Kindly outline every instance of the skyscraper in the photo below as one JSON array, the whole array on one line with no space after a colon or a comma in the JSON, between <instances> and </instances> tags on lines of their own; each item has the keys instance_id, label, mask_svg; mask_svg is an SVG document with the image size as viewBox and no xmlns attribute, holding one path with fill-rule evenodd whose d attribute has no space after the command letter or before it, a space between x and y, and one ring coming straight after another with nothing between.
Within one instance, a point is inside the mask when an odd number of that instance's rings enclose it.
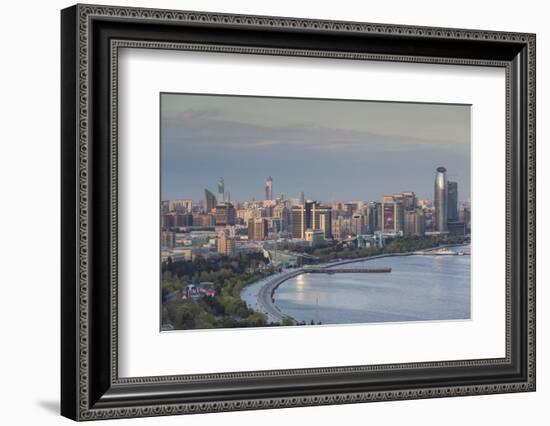
<instances>
[{"instance_id":1,"label":"skyscraper","mask_svg":"<svg viewBox=\"0 0 550 426\"><path fill-rule=\"evenodd\" d=\"M248 222L248 239L251 240L259 240L257 241L265 240L268 234L268 227L267 220L262 218L253 219Z\"/></svg>"},{"instance_id":2,"label":"skyscraper","mask_svg":"<svg viewBox=\"0 0 550 426\"><path fill-rule=\"evenodd\" d=\"M366 228L365 224L366 220L364 215L357 213L352 216L351 221L351 233L355 235L360 235L365 233L366 232L365 228Z\"/></svg>"},{"instance_id":3,"label":"skyscraper","mask_svg":"<svg viewBox=\"0 0 550 426\"><path fill-rule=\"evenodd\" d=\"M205 198L205 208L206 212L210 212L216 206L217 202L215 195L210 191L207 189L204 190Z\"/></svg>"},{"instance_id":4,"label":"skyscraper","mask_svg":"<svg viewBox=\"0 0 550 426\"><path fill-rule=\"evenodd\" d=\"M365 208L366 222L367 228L367 232L372 234L379 229L379 203L375 202L369 202Z\"/></svg>"},{"instance_id":5,"label":"skyscraper","mask_svg":"<svg viewBox=\"0 0 550 426\"><path fill-rule=\"evenodd\" d=\"M265 200L272 200L273 191L273 180L271 176L269 176L266 181L265 188Z\"/></svg>"},{"instance_id":6,"label":"skyscraper","mask_svg":"<svg viewBox=\"0 0 550 426\"><path fill-rule=\"evenodd\" d=\"M447 198L448 202L447 213L447 222L455 221L459 221L458 210L458 187L457 182L448 181L447 186Z\"/></svg>"},{"instance_id":7,"label":"skyscraper","mask_svg":"<svg viewBox=\"0 0 550 426\"><path fill-rule=\"evenodd\" d=\"M382 232L396 233L403 230L404 224L404 213L403 200L401 196L397 196L397 200L394 196L384 196L381 204L380 205L380 216L379 227Z\"/></svg>"},{"instance_id":8,"label":"skyscraper","mask_svg":"<svg viewBox=\"0 0 550 426\"><path fill-rule=\"evenodd\" d=\"M225 194L224 179L221 177L220 176L218 183L218 191L217 202L218 204L222 204L225 200Z\"/></svg>"},{"instance_id":9,"label":"skyscraper","mask_svg":"<svg viewBox=\"0 0 550 426\"><path fill-rule=\"evenodd\" d=\"M217 249L218 253L228 256L235 254L236 243L234 238L230 238L224 234L219 237L219 238L217 242Z\"/></svg>"},{"instance_id":10,"label":"skyscraper","mask_svg":"<svg viewBox=\"0 0 550 426\"><path fill-rule=\"evenodd\" d=\"M414 210L410 210L405 212L404 236L420 236L424 235L425 225L425 221L424 214L421 208Z\"/></svg>"},{"instance_id":11,"label":"skyscraper","mask_svg":"<svg viewBox=\"0 0 550 426\"><path fill-rule=\"evenodd\" d=\"M392 196L384 196L381 203L380 212L380 228L382 232L394 232L395 228L395 205L394 200Z\"/></svg>"},{"instance_id":12,"label":"skyscraper","mask_svg":"<svg viewBox=\"0 0 550 426\"><path fill-rule=\"evenodd\" d=\"M286 231L289 229L290 221L290 210L283 204L279 204L273 208L273 216L276 218L280 218L281 220L282 231Z\"/></svg>"},{"instance_id":13,"label":"skyscraper","mask_svg":"<svg viewBox=\"0 0 550 426\"><path fill-rule=\"evenodd\" d=\"M471 208L469 207L464 207L463 212L463 220L465 224L467 234L471 232Z\"/></svg>"},{"instance_id":14,"label":"skyscraper","mask_svg":"<svg viewBox=\"0 0 550 426\"><path fill-rule=\"evenodd\" d=\"M434 185L434 196L435 218L435 231L440 232L447 232L447 211L448 207L447 186L446 167L437 167Z\"/></svg>"},{"instance_id":15,"label":"skyscraper","mask_svg":"<svg viewBox=\"0 0 550 426\"><path fill-rule=\"evenodd\" d=\"M193 217L192 213L176 213L175 216L175 226L180 227L185 227L192 226L193 224Z\"/></svg>"},{"instance_id":16,"label":"skyscraper","mask_svg":"<svg viewBox=\"0 0 550 426\"><path fill-rule=\"evenodd\" d=\"M332 208L330 207L318 205L319 202L307 200L303 205L292 207L291 214L291 228L292 238L305 239L305 231L308 229L319 229L323 230L325 234L325 238L332 238Z\"/></svg>"},{"instance_id":17,"label":"skyscraper","mask_svg":"<svg viewBox=\"0 0 550 426\"><path fill-rule=\"evenodd\" d=\"M357 207L357 203L349 202L351 203L345 203L344 206L345 216L348 218L352 218L354 212L356 211Z\"/></svg>"},{"instance_id":18,"label":"skyscraper","mask_svg":"<svg viewBox=\"0 0 550 426\"><path fill-rule=\"evenodd\" d=\"M313 224L315 229L320 229L324 232L325 238L329 239L332 238L332 208L325 206L317 206L314 212L313 219L314 220Z\"/></svg>"},{"instance_id":19,"label":"skyscraper","mask_svg":"<svg viewBox=\"0 0 550 426\"><path fill-rule=\"evenodd\" d=\"M414 192L410 191L406 191L398 194L395 194L393 198L397 199L399 195L399 197L403 202L403 206L405 211L415 210L416 206L416 197Z\"/></svg>"},{"instance_id":20,"label":"skyscraper","mask_svg":"<svg viewBox=\"0 0 550 426\"><path fill-rule=\"evenodd\" d=\"M348 226L347 228L347 223L349 220L344 219L343 216L337 216L339 217L333 219L331 227L332 227L332 233L334 238L338 240L339 239L345 238L345 237L349 231Z\"/></svg>"},{"instance_id":21,"label":"skyscraper","mask_svg":"<svg viewBox=\"0 0 550 426\"><path fill-rule=\"evenodd\" d=\"M192 212L192 200L188 199L177 199L175 200L169 200L168 202L169 206L168 207L170 212L175 212L179 213Z\"/></svg>"},{"instance_id":22,"label":"skyscraper","mask_svg":"<svg viewBox=\"0 0 550 426\"><path fill-rule=\"evenodd\" d=\"M222 203L217 205L215 209L215 213L216 225L220 226L229 225L234 225L236 222L236 211L234 207L231 203Z\"/></svg>"},{"instance_id":23,"label":"skyscraper","mask_svg":"<svg viewBox=\"0 0 550 426\"><path fill-rule=\"evenodd\" d=\"M176 244L176 234L175 232L167 231L162 231L161 234L161 247L164 248L171 249L175 248Z\"/></svg>"}]
</instances>

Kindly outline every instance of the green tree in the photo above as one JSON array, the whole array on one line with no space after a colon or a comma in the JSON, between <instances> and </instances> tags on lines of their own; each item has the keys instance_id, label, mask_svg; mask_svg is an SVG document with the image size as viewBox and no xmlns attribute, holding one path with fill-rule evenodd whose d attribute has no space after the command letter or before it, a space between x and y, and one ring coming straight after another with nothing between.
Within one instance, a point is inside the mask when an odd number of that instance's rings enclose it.
<instances>
[{"instance_id":1,"label":"green tree","mask_svg":"<svg viewBox=\"0 0 550 426\"><path fill-rule=\"evenodd\" d=\"M292 326L296 325L296 321L289 317L284 317L282 321L282 325L285 326Z\"/></svg>"}]
</instances>

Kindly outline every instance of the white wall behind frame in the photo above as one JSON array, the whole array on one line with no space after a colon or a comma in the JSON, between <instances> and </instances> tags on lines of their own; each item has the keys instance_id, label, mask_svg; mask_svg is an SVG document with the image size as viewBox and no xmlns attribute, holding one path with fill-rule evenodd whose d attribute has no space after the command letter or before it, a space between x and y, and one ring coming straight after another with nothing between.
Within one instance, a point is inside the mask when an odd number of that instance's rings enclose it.
<instances>
[{"instance_id":1,"label":"white wall behind frame","mask_svg":"<svg viewBox=\"0 0 550 426\"><path fill-rule=\"evenodd\" d=\"M2 267L0 271L0 312L3 348L0 365L2 409L2 422L11 425L69 425L74 423L58 415L59 393L59 84L59 10L74 3L68 0L37 1L29 0L24 2L4 2L2 9L4 19L0 32L3 39L0 106L4 119L0 128L0 191L3 202L0 216ZM550 116L550 92L546 76L550 75L550 32L546 2L535 0L514 1L508 0L464 0L452 3L430 0L380 2L291 0L263 1L231 0L100 0L102 4L217 11L331 19L532 32L537 32L537 49L538 171L537 273L538 277L537 348L537 393L499 395L302 408L174 417L103 421L100 425L179 425L194 426L312 424L320 426L349 423L425 426L453 426L476 425L484 421L504 426L546 425L550 395L550 370L548 366L550 334L550 295L547 284L550 280L550 221L545 220L550 214L547 189L550 184L550 168L543 166L550 161L549 126L544 118ZM39 238L26 238L32 233L21 227L21 223L38 224ZM30 198L41 209L39 216L29 205ZM35 249L31 268L28 254L31 246Z\"/></svg>"}]
</instances>

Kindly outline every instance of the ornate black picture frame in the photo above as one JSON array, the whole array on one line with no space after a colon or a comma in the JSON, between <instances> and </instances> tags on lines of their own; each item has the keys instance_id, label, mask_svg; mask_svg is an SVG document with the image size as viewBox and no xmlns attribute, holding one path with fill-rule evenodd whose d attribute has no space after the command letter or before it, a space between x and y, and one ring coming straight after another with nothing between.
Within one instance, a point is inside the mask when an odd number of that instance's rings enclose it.
<instances>
[{"instance_id":1,"label":"ornate black picture frame","mask_svg":"<svg viewBox=\"0 0 550 426\"><path fill-rule=\"evenodd\" d=\"M529 391L535 391L535 34L345 22L84 5L76 5L61 11L62 97L62 264L61 305L62 337L61 414L75 420L85 420L255 409ZM506 354L505 358L421 363L350 366L197 375L123 378L118 376L117 277L117 54L120 47L193 50L281 56L305 56L322 58L492 66L506 69L506 205Z\"/></svg>"}]
</instances>

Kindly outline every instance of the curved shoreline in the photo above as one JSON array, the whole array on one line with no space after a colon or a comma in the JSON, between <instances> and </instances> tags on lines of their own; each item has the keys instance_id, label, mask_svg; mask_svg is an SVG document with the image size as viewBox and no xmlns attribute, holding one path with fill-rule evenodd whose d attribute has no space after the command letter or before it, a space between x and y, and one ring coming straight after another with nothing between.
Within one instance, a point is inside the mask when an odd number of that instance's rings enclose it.
<instances>
[{"instance_id":1,"label":"curved shoreline","mask_svg":"<svg viewBox=\"0 0 550 426\"><path fill-rule=\"evenodd\" d=\"M436 247L418 250L412 252L396 253L386 253L378 255L359 258L349 259L344 260L335 262L317 265L316 266L324 267L328 268L341 265L358 262L367 261L372 259L376 259L388 257L407 256L422 255L421 252L428 253L431 251L447 248L457 247L469 245L470 244L455 244L443 245Z\"/></svg>"},{"instance_id":2,"label":"curved shoreline","mask_svg":"<svg viewBox=\"0 0 550 426\"><path fill-rule=\"evenodd\" d=\"M284 318L288 318L292 319L290 316L283 314L275 304L274 301L274 294L277 288L285 281L302 274L303 270L297 270L292 272L268 281L268 282L259 289L257 297L258 303L265 311L269 318L270 316L275 319L275 322L282 322Z\"/></svg>"},{"instance_id":3,"label":"curved shoreline","mask_svg":"<svg viewBox=\"0 0 550 426\"><path fill-rule=\"evenodd\" d=\"M301 268L286 272L267 278L265 283L259 289L257 295L257 304L261 312L267 315L270 322L282 322L284 318L294 319L288 315L283 314L275 304L274 299L274 294L278 287L284 282L301 274L308 273L307 268L301 267ZM351 263L360 262L388 257L408 256L421 255L419 252L428 252L444 248L464 246L470 244L452 244L425 249L412 252L398 253L387 253L378 255L332 262L316 265L318 267L328 268Z\"/></svg>"}]
</instances>

